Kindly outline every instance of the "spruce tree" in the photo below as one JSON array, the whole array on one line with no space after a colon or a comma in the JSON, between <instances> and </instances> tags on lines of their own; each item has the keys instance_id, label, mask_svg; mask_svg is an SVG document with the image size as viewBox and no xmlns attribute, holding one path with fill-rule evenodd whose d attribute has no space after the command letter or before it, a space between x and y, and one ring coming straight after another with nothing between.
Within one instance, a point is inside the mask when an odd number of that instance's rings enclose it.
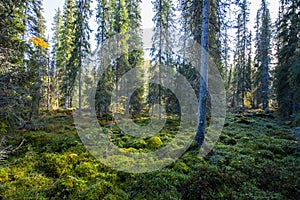
<instances>
[{"instance_id":1,"label":"spruce tree","mask_svg":"<svg viewBox=\"0 0 300 200\"><path fill-rule=\"evenodd\" d=\"M130 69L137 68L143 71L142 68L144 64L144 60L143 57L144 53L142 43L141 17L141 12L140 8L141 0L126 0L126 6L128 15L129 25L128 30L129 38L129 42L130 46L128 54L128 63ZM132 114L136 114L141 114L141 110L143 109L144 98L144 94L145 88L141 85L137 85L138 88L132 96L131 96L129 108L126 108L127 111L131 111ZM133 80L129 80L124 84L133 85L138 84L139 81ZM143 78L140 74L136 74L135 77L143 82ZM128 98L128 93L124 95ZM134 117L138 117L137 115Z\"/></svg>"},{"instance_id":2,"label":"spruce tree","mask_svg":"<svg viewBox=\"0 0 300 200\"><path fill-rule=\"evenodd\" d=\"M59 61L59 66L63 68L57 69L60 77L62 77L62 82L60 86L60 91L64 98L60 100L60 105L63 105L65 109L69 108L71 106L71 102L70 100L72 88L71 82L70 78L74 70L74 67L70 61L71 57L71 53L72 53L75 47L75 37L74 33L75 29L75 4L74 0L66 0L64 7L63 16L63 25L61 29L61 39L62 43L59 49L58 50L60 55L62 55L60 60Z\"/></svg>"},{"instance_id":3,"label":"spruce tree","mask_svg":"<svg viewBox=\"0 0 300 200\"><path fill-rule=\"evenodd\" d=\"M257 68L255 76L255 85L256 89L255 93L256 99L256 108L261 104L261 108L268 111L269 105L269 97L268 99L269 93L270 77L269 72L270 67L271 41L271 26L270 13L267 4L266 0L262 0L260 9L257 11L256 28L256 40L255 45L256 47L255 64Z\"/></svg>"},{"instance_id":4,"label":"spruce tree","mask_svg":"<svg viewBox=\"0 0 300 200\"><path fill-rule=\"evenodd\" d=\"M129 28L129 24L128 11L126 5L125 0L116 0L114 1L113 2L113 17L114 21L113 26L113 31L114 35L117 35L117 39L116 44L118 45L113 48L116 48L122 49L122 55L121 55L117 58L113 62L112 66L114 74L114 80L116 91L116 102L119 102L120 94L119 94L122 90L122 86L119 82L119 81L123 74L129 70L130 68L128 60L129 56L128 41L129 37L128 34ZM120 112L120 105L117 103L115 106L115 112Z\"/></svg>"},{"instance_id":5,"label":"spruce tree","mask_svg":"<svg viewBox=\"0 0 300 200\"><path fill-rule=\"evenodd\" d=\"M62 82L63 74L61 70L63 67L62 63L63 59L61 52L62 38L62 22L63 24L61 10L58 8L56 11L53 21L54 21L52 25L53 25L52 29L53 33L52 44L53 42L52 49L52 53L51 51L52 56L50 74L51 72L52 82L52 90L50 91L53 91L52 96L53 96L52 101L52 103L56 109L57 108L59 107L59 102L63 97L60 96L59 86L63 83Z\"/></svg>"},{"instance_id":6,"label":"spruce tree","mask_svg":"<svg viewBox=\"0 0 300 200\"><path fill-rule=\"evenodd\" d=\"M163 78L161 74L162 69L161 68L163 64L168 67L171 65L172 57L173 52L172 51L174 39L174 31L175 33L174 20L175 15L174 12L174 6L173 1L158 0L153 1L154 9L154 16L153 20L155 24L154 30L154 34L152 40L152 50L151 48L152 63L154 64L153 68L157 68L156 69L157 76L160 84L156 86L150 83L150 93L148 98L150 99L150 103L153 104L155 99L159 105L158 112L159 120L161 117L161 112L162 101L163 95L166 95L164 90L162 88L161 83ZM153 97L157 95L157 99Z\"/></svg>"},{"instance_id":7,"label":"spruce tree","mask_svg":"<svg viewBox=\"0 0 300 200\"><path fill-rule=\"evenodd\" d=\"M222 40L221 27L225 22L224 17L226 13L224 12L228 3L222 1L214 0L210 0L210 10L209 23L210 27L209 36L209 52L212 58L216 64L222 76L224 77L224 71L221 61L221 42ZM180 0L179 3L180 4L179 8L181 12L181 23L182 29L186 35L185 38L191 37L195 40L200 44L201 42L201 30L202 8L202 1L196 0ZM221 4L224 3L224 5Z\"/></svg>"},{"instance_id":8,"label":"spruce tree","mask_svg":"<svg viewBox=\"0 0 300 200\"><path fill-rule=\"evenodd\" d=\"M104 41L112 35L112 28L113 22L112 17L113 19L112 12L112 7L110 1L106 0L97 0L96 15L96 21L98 25L96 36L96 40L98 48L102 48L98 46L101 45L102 45Z\"/></svg>"},{"instance_id":9,"label":"spruce tree","mask_svg":"<svg viewBox=\"0 0 300 200\"><path fill-rule=\"evenodd\" d=\"M108 42L108 40L113 34L114 17L113 16L113 1L103 0L97 0L96 15L96 21L98 25L96 36L96 38L98 54L100 53L101 60L97 61L101 63L97 66L101 69L92 69L96 72L102 70L102 66L103 62L102 56L104 55L104 49ZM97 87L96 98L96 104L95 102L98 117L102 117L105 116L107 121L108 120L110 100L111 98L111 91L113 87L112 76L112 68L108 67L106 71L104 71L101 78L94 87ZM107 47L105 51L110 51ZM107 56L110 52L106 52Z\"/></svg>"},{"instance_id":10,"label":"spruce tree","mask_svg":"<svg viewBox=\"0 0 300 200\"><path fill-rule=\"evenodd\" d=\"M296 116L300 109L299 102L300 102L299 87L300 80L299 55L300 44L299 39L299 33L300 21L299 17L300 7L300 2L296 0L288 0L284 1L282 0L278 23L278 33L277 37L278 47L278 63L275 72L275 85L279 110L279 112L283 117L288 118L291 116Z\"/></svg>"},{"instance_id":11,"label":"spruce tree","mask_svg":"<svg viewBox=\"0 0 300 200\"><path fill-rule=\"evenodd\" d=\"M72 94L75 83L75 79L78 75L79 80L78 85L78 104L79 114L81 114L82 104L82 80L83 62L90 52L90 42L89 44L90 34L91 30L88 23L91 16L91 12L90 8L91 0L78 0L76 3L76 8L74 26L75 24L74 37L75 37L74 42L74 48L72 52L71 51L70 65L72 68L69 75L70 83L70 94Z\"/></svg>"},{"instance_id":12,"label":"spruce tree","mask_svg":"<svg viewBox=\"0 0 300 200\"><path fill-rule=\"evenodd\" d=\"M251 68L248 64L248 53L250 41L249 38L247 24L249 20L249 4L247 0L243 0L238 4L239 8L239 13L237 17L236 47L234 58L234 66L235 64L233 86L234 96L233 103L237 109L245 110L245 99L247 91L251 91L251 84L247 84L247 79L249 80L251 76Z\"/></svg>"},{"instance_id":13,"label":"spruce tree","mask_svg":"<svg viewBox=\"0 0 300 200\"><path fill-rule=\"evenodd\" d=\"M47 65L48 63L46 46L34 44L35 45L27 46L25 64L29 78L30 84L28 88L28 91L31 97L30 106L28 112L29 113L28 120L31 121L33 117L38 114L38 111L41 105L40 104L43 97L43 91L45 91L43 87L43 79L46 75L47 69ZM34 40L45 40L45 20L42 14L43 9L42 0L31 0L25 2L26 8L25 12L26 14L25 22L26 28L26 32L25 36L29 37Z\"/></svg>"},{"instance_id":14,"label":"spruce tree","mask_svg":"<svg viewBox=\"0 0 300 200\"><path fill-rule=\"evenodd\" d=\"M25 48L25 41L20 38L24 35L26 29L24 23L24 12L25 7L23 1L19 0L1 0L0 4L0 77L0 117L1 124L0 125L0 130L11 131L13 127L18 126L23 124L25 119L26 102L28 102L27 93L24 87L27 83L25 72L25 68L23 63Z\"/></svg>"}]
</instances>

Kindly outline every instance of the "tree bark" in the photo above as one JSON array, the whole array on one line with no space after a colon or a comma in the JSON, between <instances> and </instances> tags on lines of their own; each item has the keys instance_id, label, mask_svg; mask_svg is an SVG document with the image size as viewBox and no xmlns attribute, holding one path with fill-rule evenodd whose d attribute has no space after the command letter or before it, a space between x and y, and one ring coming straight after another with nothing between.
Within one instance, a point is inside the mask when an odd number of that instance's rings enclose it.
<instances>
[{"instance_id":1,"label":"tree bark","mask_svg":"<svg viewBox=\"0 0 300 200\"><path fill-rule=\"evenodd\" d=\"M200 66L200 88L199 95L198 116L198 125L196 135L196 143L200 146L203 144L205 136L206 122L206 111L207 93L208 61L208 50L209 28L209 16L210 4L210 0L203 0L202 3L202 24L201 33L202 31L201 38L201 45L203 48L201 49Z\"/></svg>"}]
</instances>

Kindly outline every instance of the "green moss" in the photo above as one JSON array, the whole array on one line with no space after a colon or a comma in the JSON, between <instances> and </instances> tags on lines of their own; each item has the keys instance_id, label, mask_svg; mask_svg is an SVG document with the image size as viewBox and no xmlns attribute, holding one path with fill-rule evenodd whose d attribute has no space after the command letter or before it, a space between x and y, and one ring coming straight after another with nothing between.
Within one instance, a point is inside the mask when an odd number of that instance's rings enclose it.
<instances>
[{"instance_id":1,"label":"green moss","mask_svg":"<svg viewBox=\"0 0 300 200\"><path fill-rule=\"evenodd\" d=\"M82 163L81 163L77 165L76 166L74 171L78 176L83 177L87 179L91 179L95 177L97 175L98 171L96 167L93 163L89 162L84 162Z\"/></svg>"},{"instance_id":2,"label":"green moss","mask_svg":"<svg viewBox=\"0 0 300 200\"><path fill-rule=\"evenodd\" d=\"M131 147L127 148L121 148L118 150L122 153L129 152L136 152L137 150L135 148Z\"/></svg>"},{"instance_id":3,"label":"green moss","mask_svg":"<svg viewBox=\"0 0 300 200\"><path fill-rule=\"evenodd\" d=\"M173 169L178 172L184 173L184 174L188 173L190 169L189 168L185 163L181 162L176 162Z\"/></svg>"},{"instance_id":4,"label":"green moss","mask_svg":"<svg viewBox=\"0 0 300 200\"><path fill-rule=\"evenodd\" d=\"M26 174L24 173L20 176L16 177L10 182L3 185L0 191L0 196L4 198L5 199L46 199L46 193L42 190L45 188L49 185L53 184L52 180L46 177L41 174L36 173L32 173Z\"/></svg>"},{"instance_id":5,"label":"green moss","mask_svg":"<svg viewBox=\"0 0 300 200\"><path fill-rule=\"evenodd\" d=\"M37 168L46 174L51 177L58 177L62 175L64 173L66 173L72 169L72 165L69 165L68 161L70 160L68 156L66 155L62 155L55 153L43 153L41 156L40 161Z\"/></svg>"},{"instance_id":6,"label":"green moss","mask_svg":"<svg viewBox=\"0 0 300 200\"><path fill-rule=\"evenodd\" d=\"M153 136L155 137L151 137L148 142L148 146L152 149L156 149L158 148L163 144L160 138L161 137Z\"/></svg>"},{"instance_id":7,"label":"green moss","mask_svg":"<svg viewBox=\"0 0 300 200\"><path fill-rule=\"evenodd\" d=\"M9 180L9 175L8 177L9 174L9 170L8 172L9 169L2 167L0 167L0 182L5 182Z\"/></svg>"},{"instance_id":8,"label":"green moss","mask_svg":"<svg viewBox=\"0 0 300 200\"><path fill-rule=\"evenodd\" d=\"M292 127L281 124L278 120L270 118L238 116L228 113L226 121L228 125L224 128L219 140L213 149L205 158L199 157L199 147L194 144L176 161L169 158L159 160L149 159L145 156L144 163L141 164L141 168L146 168L151 163L159 164L169 161L174 164L161 170L142 174L132 174L118 171L99 162L92 156L82 144L75 130L69 111L59 111L49 116L45 116L41 121L46 124L46 128L34 131L20 131L9 137L8 145L17 146L25 139L23 145L9 156L5 162L1 163L0 172L0 197L6 199L126 199L229 199L298 199L300 188L299 179L300 164L298 143L291 133ZM136 153L141 152L148 153L157 149L173 140L178 130L178 123L170 120L158 135L148 139L136 138L129 135L120 135L115 124L112 132L108 122L104 132L109 135L113 143L119 145L119 150L125 153L130 152ZM111 156L107 157L125 170L137 161L127 157ZM170 156L178 149L182 142L171 146ZM237 121L242 118L247 122Z\"/></svg>"}]
</instances>

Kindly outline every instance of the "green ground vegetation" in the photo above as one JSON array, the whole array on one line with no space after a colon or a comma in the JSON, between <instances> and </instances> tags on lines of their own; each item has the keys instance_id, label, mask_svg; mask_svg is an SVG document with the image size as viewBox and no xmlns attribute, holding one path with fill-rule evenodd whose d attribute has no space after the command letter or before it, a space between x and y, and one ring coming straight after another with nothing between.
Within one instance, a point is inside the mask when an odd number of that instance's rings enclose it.
<instances>
[{"instance_id":1,"label":"green ground vegetation","mask_svg":"<svg viewBox=\"0 0 300 200\"><path fill-rule=\"evenodd\" d=\"M204 158L197 157L199 150L197 146L193 144L184 155L171 165L161 170L142 174L133 174L122 172L109 168L98 161L86 150L77 134L71 113L63 111L57 111L52 113L50 117L46 115L40 119L40 126L31 130L19 130L7 137L7 144L16 147L23 141L22 145L17 149L9 154L7 159L0 163L0 199L99 199L120 200L133 199L137 200L152 199L264 199L297 199L300 195L300 171L299 144L291 133L293 127L288 123L282 123L274 118L262 116L243 116L239 114L228 114L223 131L214 149ZM176 121L172 122L157 135L144 139L139 139L120 134L118 127L112 126L112 141L125 151L152 151L165 145L172 140L176 131ZM105 125L105 129L109 129L110 125Z\"/></svg>"}]
</instances>

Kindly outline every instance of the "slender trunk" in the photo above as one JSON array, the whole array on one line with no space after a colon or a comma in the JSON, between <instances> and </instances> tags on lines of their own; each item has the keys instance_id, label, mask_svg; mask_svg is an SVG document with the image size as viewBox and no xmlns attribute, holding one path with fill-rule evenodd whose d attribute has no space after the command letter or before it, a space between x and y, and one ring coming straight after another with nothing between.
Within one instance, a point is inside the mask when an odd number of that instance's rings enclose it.
<instances>
[{"instance_id":1,"label":"slender trunk","mask_svg":"<svg viewBox=\"0 0 300 200\"><path fill-rule=\"evenodd\" d=\"M118 101L119 97L119 89L118 82L119 76L118 78L119 64L122 59L123 59L123 55L118 59L117 59L116 63L116 67L115 71L116 71L115 77L116 81L115 79L116 89L116 113L119 113L119 108L118 104L119 100ZM117 27L117 33L120 34L121 30L120 23ZM118 11L121 12L121 4L119 0L118 5ZM120 46L122 49L122 41L118 40L117 42ZM117 16L117 21L120 21L120 12Z\"/></svg>"},{"instance_id":2,"label":"slender trunk","mask_svg":"<svg viewBox=\"0 0 300 200\"><path fill-rule=\"evenodd\" d=\"M198 124L196 136L196 143L200 146L203 144L205 135L206 123L206 112L207 92L207 88L208 66L208 55L209 23L209 18L210 0L203 0L202 3L202 25L201 32L202 30L201 39L201 44L203 48L201 51L200 64L200 76L202 79L200 78L199 104L198 107Z\"/></svg>"},{"instance_id":3,"label":"slender trunk","mask_svg":"<svg viewBox=\"0 0 300 200\"><path fill-rule=\"evenodd\" d=\"M79 64L79 73L78 71L79 75L78 73L79 79L79 92L78 90L79 94L77 95L79 95L78 110L79 115L81 115L82 107L82 72L81 63L81 59L80 57Z\"/></svg>"},{"instance_id":4,"label":"slender trunk","mask_svg":"<svg viewBox=\"0 0 300 200\"><path fill-rule=\"evenodd\" d=\"M47 62L47 77L48 75L47 79L48 77L47 90L47 109L49 112L50 108L50 60L48 56L47 60L48 64Z\"/></svg>"},{"instance_id":5,"label":"slender trunk","mask_svg":"<svg viewBox=\"0 0 300 200\"><path fill-rule=\"evenodd\" d=\"M82 42L83 43L82 39L83 35L83 21L82 16L81 17L80 31L79 46L79 52L78 71L78 76L79 80L78 87L78 96L79 94L78 101L78 111L79 115L81 115L82 109L82 60L83 54L82 56L82 51L81 47L83 46ZM80 15L81 15L83 14L84 10L85 1L83 1L81 5L82 7L80 8L81 12Z\"/></svg>"},{"instance_id":6,"label":"slender trunk","mask_svg":"<svg viewBox=\"0 0 300 200\"><path fill-rule=\"evenodd\" d=\"M246 82L245 78L246 68L247 63L246 54L247 43L246 34L247 34L246 29L246 12L244 9L243 14L243 58L242 77L242 101L241 99L242 106L242 110L244 113L245 109L245 86L246 88L245 80Z\"/></svg>"},{"instance_id":7,"label":"slender trunk","mask_svg":"<svg viewBox=\"0 0 300 200\"><path fill-rule=\"evenodd\" d=\"M69 103L69 108L72 108L73 106L72 101L73 103L73 98L72 94L73 88L69 93L68 97L69 97L68 103L69 101L68 105Z\"/></svg>"},{"instance_id":8,"label":"slender trunk","mask_svg":"<svg viewBox=\"0 0 300 200\"><path fill-rule=\"evenodd\" d=\"M160 18L160 31L159 36L160 34L159 49L159 84L158 88L159 92L158 97L158 115L160 120L161 118L161 95L162 97L161 92L161 71L162 57L161 53L162 47L162 4L161 0L160 0L159 4L160 14L161 15Z\"/></svg>"},{"instance_id":9,"label":"slender trunk","mask_svg":"<svg viewBox=\"0 0 300 200\"><path fill-rule=\"evenodd\" d=\"M68 95L68 91L66 91L64 103L64 109L67 109L68 107L69 96ZM68 87L68 84L66 84L66 87Z\"/></svg>"}]
</instances>

